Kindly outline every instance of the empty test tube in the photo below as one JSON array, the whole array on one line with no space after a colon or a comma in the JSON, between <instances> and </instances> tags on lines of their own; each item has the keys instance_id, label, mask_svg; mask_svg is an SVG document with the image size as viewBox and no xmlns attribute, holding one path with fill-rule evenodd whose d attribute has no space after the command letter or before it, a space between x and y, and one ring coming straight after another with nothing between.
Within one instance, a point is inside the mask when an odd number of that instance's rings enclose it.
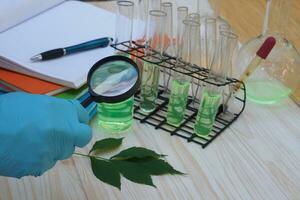
<instances>
[{"instance_id":1,"label":"empty test tube","mask_svg":"<svg viewBox=\"0 0 300 200\"><path fill-rule=\"evenodd\" d=\"M179 55L181 54L181 50L183 50L180 48L182 44L182 37L184 29L184 25L183 22L186 18L188 14L188 7L178 7L177 10L177 28L176 45L176 57L179 58Z\"/></svg>"},{"instance_id":2,"label":"empty test tube","mask_svg":"<svg viewBox=\"0 0 300 200\"><path fill-rule=\"evenodd\" d=\"M208 17L204 19L205 23L205 54L203 57L206 59L202 59L205 61L204 66L205 67L209 69L211 69L210 68L212 64L213 58L215 54L217 41L216 28L216 19L214 18Z\"/></svg>"},{"instance_id":3,"label":"empty test tube","mask_svg":"<svg viewBox=\"0 0 300 200\"><path fill-rule=\"evenodd\" d=\"M161 10L162 0L149 0L149 8L150 12L152 10Z\"/></svg>"},{"instance_id":4,"label":"empty test tube","mask_svg":"<svg viewBox=\"0 0 300 200\"><path fill-rule=\"evenodd\" d=\"M118 11L116 24L115 41L114 39L115 44L117 44L121 42L129 42L129 45L131 45L132 41L133 23L134 3L130 1L118 1L117 3L118 7ZM127 51L127 47L124 46L120 46L121 50Z\"/></svg>"},{"instance_id":5,"label":"empty test tube","mask_svg":"<svg viewBox=\"0 0 300 200\"><path fill-rule=\"evenodd\" d=\"M138 26L139 30L142 30L140 37L137 40L138 44L145 45L146 40L146 36L149 22L149 18L150 14L149 15L150 10L160 10L161 8L161 0L138 0L138 14L139 22Z\"/></svg>"},{"instance_id":6,"label":"empty test tube","mask_svg":"<svg viewBox=\"0 0 300 200\"><path fill-rule=\"evenodd\" d=\"M138 0L139 25L137 29L142 30L141 34L137 40L136 39L137 44L145 46L147 45L147 38L146 38L149 26L150 14L148 13L152 10L161 10L161 0ZM137 58L136 61L137 64L141 71L141 73L144 65L144 61L141 59ZM141 52L136 52L138 56L142 56L144 52L143 52L139 51Z\"/></svg>"}]
</instances>

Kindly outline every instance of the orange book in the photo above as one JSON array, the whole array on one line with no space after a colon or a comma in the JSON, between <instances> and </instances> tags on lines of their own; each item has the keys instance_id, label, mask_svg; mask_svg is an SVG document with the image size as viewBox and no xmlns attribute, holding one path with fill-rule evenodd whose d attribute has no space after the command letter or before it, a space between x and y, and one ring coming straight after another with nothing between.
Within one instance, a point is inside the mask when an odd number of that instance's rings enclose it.
<instances>
[{"instance_id":1,"label":"orange book","mask_svg":"<svg viewBox=\"0 0 300 200\"><path fill-rule=\"evenodd\" d=\"M49 82L29 76L15 72L10 71L2 68L0 68L0 83L16 91L22 91L35 94L42 94L53 95L58 94L69 89L69 88L53 83Z\"/></svg>"}]
</instances>

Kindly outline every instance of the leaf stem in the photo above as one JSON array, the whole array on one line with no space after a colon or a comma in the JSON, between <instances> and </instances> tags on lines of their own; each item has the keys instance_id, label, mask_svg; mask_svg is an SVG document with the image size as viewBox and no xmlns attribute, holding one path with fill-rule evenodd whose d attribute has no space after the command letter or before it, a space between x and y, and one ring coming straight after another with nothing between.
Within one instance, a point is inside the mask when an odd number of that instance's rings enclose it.
<instances>
[{"instance_id":1,"label":"leaf stem","mask_svg":"<svg viewBox=\"0 0 300 200\"><path fill-rule=\"evenodd\" d=\"M73 155L77 155L85 157L90 157L88 158L92 157L92 156L79 153L75 152L74 151Z\"/></svg>"},{"instance_id":2,"label":"leaf stem","mask_svg":"<svg viewBox=\"0 0 300 200\"><path fill-rule=\"evenodd\" d=\"M96 156L87 155L75 152L74 154L73 152L73 155L77 155L90 158L94 158L106 161L109 161L109 159L104 158Z\"/></svg>"}]
</instances>

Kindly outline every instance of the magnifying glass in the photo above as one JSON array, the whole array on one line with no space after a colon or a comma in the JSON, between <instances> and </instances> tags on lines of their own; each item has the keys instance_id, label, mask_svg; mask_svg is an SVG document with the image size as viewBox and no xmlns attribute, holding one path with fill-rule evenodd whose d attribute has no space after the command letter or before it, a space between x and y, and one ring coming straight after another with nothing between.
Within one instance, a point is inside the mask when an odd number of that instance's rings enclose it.
<instances>
[{"instance_id":1,"label":"magnifying glass","mask_svg":"<svg viewBox=\"0 0 300 200\"><path fill-rule=\"evenodd\" d=\"M135 62L128 58L123 56L109 56L97 62L90 70L88 74L87 83L90 96L85 100L81 103L84 108L88 107L92 102L103 103L118 103L126 100L134 95L137 91L140 85L140 75L138 67Z\"/></svg>"}]
</instances>

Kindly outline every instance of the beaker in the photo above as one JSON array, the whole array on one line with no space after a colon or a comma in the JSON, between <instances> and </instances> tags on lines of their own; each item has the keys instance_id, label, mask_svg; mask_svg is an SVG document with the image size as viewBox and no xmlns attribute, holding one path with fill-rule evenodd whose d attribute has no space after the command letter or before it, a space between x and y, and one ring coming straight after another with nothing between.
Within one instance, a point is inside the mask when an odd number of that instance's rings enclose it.
<instances>
[{"instance_id":1,"label":"beaker","mask_svg":"<svg viewBox=\"0 0 300 200\"><path fill-rule=\"evenodd\" d=\"M156 109L156 103L159 87L160 68L156 63L161 61L163 57L164 32L164 28L166 17L166 13L160 10L151 10L150 12L149 27L148 25L146 44L146 57L149 62L144 62L142 77L141 92L141 96L140 109L145 113L150 113ZM154 54L153 49L155 52Z\"/></svg>"},{"instance_id":2,"label":"beaker","mask_svg":"<svg viewBox=\"0 0 300 200\"><path fill-rule=\"evenodd\" d=\"M184 120L184 116L186 108L190 85L191 79L188 75L181 74L187 71L184 69L187 68L186 63L190 63L194 61L193 57L196 53L197 48L199 49L196 44L201 44L196 41L200 40L199 36L200 26L198 22L191 20L184 20L184 33L182 37L182 46L181 44L182 51L180 56L178 60L182 62L177 63L176 70L179 72L174 72L171 83L171 92L169 100L167 115L167 123L168 123L174 126L180 126Z\"/></svg>"},{"instance_id":3,"label":"beaker","mask_svg":"<svg viewBox=\"0 0 300 200\"><path fill-rule=\"evenodd\" d=\"M235 62L235 65L240 69L245 70L256 54L256 52L268 36L273 36L276 40L276 44L269 56L261 62L257 69L250 77L246 83L247 97L251 101L262 104L272 104L277 103L289 97L289 95L298 87L300 80L299 72L300 74L300 59L298 51L295 48L285 37L291 6L291 1L283 0L269 0L267 6L265 18L264 29L262 35L252 39L244 44L240 50ZM243 74L241 70L239 74Z\"/></svg>"}]
</instances>

